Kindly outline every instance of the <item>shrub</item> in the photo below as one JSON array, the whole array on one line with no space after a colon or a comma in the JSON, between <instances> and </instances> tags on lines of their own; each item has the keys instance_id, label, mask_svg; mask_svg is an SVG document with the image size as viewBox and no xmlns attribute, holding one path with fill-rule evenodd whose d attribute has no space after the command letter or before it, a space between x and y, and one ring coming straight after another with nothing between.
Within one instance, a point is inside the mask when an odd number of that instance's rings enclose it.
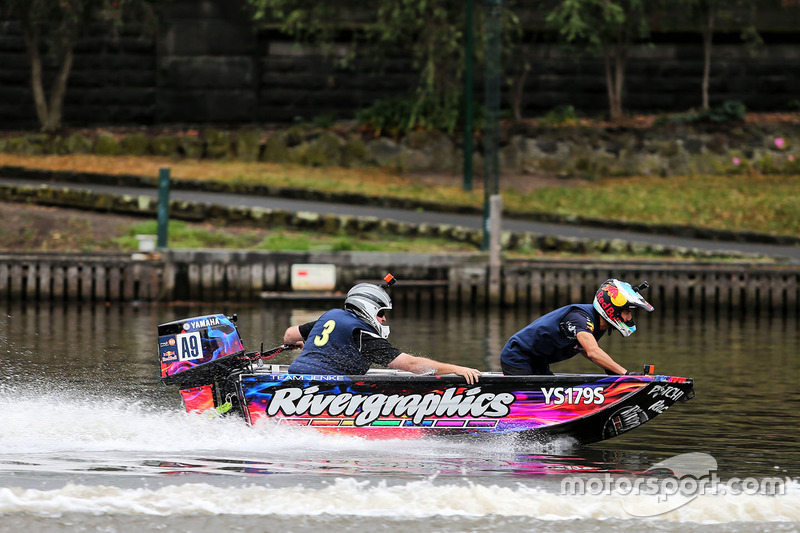
<instances>
[{"instance_id":1,"label":"shrub","mask_svg":"<svg viewBox=\"0 0 800 533\"><path fill-rule=\"evenodd\" d=\"M548 112L545 116L539 120L540 125L545 126L568 125L576 125L578 122L578 117L574 106L570 105L561 105Z\"/></svg>"},{"instance_id":2,"label":"shrub","mask_svg":"<svg viewBox=\"0 0 800 533\"><path fill-rule=\"evenodd\" d=\"M719 106L711 108L702 112L703 119L713 122L720 123L744 121L747 110L745 105L739 101L725 101Z\"/></svg>"},{"instance_id":3,"label":"shrub","mask_svg":"<svg viewBox=\"0 0 800 533\"><path fill-rule=\"evenodd\" d=\"M122 153L137 156L141 156L147 154L149 150L149 146L150 142L146 134L142 132L138 132L124 137L120 142Z\"/></svg>"},{"instance_id":4,"label":"shrub","mask_svg":"<svg viewBox=\"0 0 800 533\"><path fill-rule=\"evenodd\" d=\"M660 117L655 121L655 125L672 124L713 123L722 123L739 122L744 121L747 111L746 107L741 101L728 101L724 102L718 106L697 112L693 111L681 114L670 115L665 117Z\"/></svg>"},{"instance_id":5,"label":"shrub","mask_svg":"<svg viewBox=\"0 0 800 533\"><path fill-rule=\"evenodd\" d=\"M431 131L436 130L442 131L452 134L456 131L463 128L463 102L461 97L453 98L439 98L432 96L425 96L420 98L414 96L407 98L398 98L375 101L371 106L358 112L356 118L359 124L373 130L376 136L386 135L392 137L399 137L415 130ZM476 131L481 128L483 119L482 107L476 105L473 119Z\"/></svg>"},{"instance_id":6,"label":"shrub","mask_svg":"<svg viewBox=\"0 0 800 533\"><path fill-rule=\"evenodd\" d=\"M110 155L115 156L121 154L121 148L119 142L111 135L101 133L99 134L94 147L94 153L98 155Z\"/></svg>"}]
</instances>

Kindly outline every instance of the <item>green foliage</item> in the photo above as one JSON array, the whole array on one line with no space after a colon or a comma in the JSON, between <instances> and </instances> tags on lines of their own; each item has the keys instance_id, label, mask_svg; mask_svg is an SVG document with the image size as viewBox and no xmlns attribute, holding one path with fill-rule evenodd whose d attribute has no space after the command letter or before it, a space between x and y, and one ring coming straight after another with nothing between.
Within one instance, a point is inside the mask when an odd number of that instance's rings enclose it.
<instances>
[{"instance_id":1,"label":"green foliage","mask_svg":"<svg viewBox=\"0 0 800 533\"><path fill-rule=\"evenodd\" d=\"M177 151L181 141L176 135L172 134L156 135L150 142L152 150L155 155L167 157L173 157L177 155Z\"/></svg>"},{"instance_id":2,"label":"green foliage","mask_svg":"<svg viewBox=\"0 0 800 533\"><path fill-rule=\"evenodd\" d=\"M396 137L408 132L408 125L411 115L412 103L410 99L403 99L397 98L393 99L377 100L369 107L358 112L356 118L360 125L369 127L378 135L387 134L385 135Z\"/></svg>"},{"instance_id":3,"label":"green foliage","mask_svg":"<svg viewBox=\"0 0 800 533\"><path fill-rule=\"evenodd\" d=\"M563 0L547 15L546 20L549 26L558 30L567 42L577 44L592 54L601 54L611 46L623 45L634 39L644 37L650 31L642 0Z\"/></svg>"},{"instance_id":4,"label":"green foliage","mask_svg":"<svg viewBox=\"0 0 800 533\"><path fill-rule=\"evenodd\" d=\"M460 129L463 124L463 105L461 97L451 98L440 98L430 95L421 94L417 97L376 100L371 106L358 112L356 118L359 124L373 130L376 136L383 135L393 137L399 137L416 130L429 131L435 130L447 132L451 134ZM483 108L475 105L475 115L473 119L476 130L481 129L483 122Z\"/></svg>"},{"instance_id":5,"label":"green foliage","mask_svg":"<svg viewBox=\"0 0 800 533\"><path fill-rule=\"evenodd\" d=\"M100 134L97 139L94 148L94 153L101 155L106 155L113 156L121 154L121 148L119 143L113 136L106 134Z\"/></svg>"},{"instance_id":6,"label":"green foliage","mask_svg":"<svg viewBox=\"0 0 800 533\"><path fill-rule=\"evenodd\" d=\"M148 153L150 142L146 134L142 132L137 132L121 139L120 144L123 153L125 154L137 156L142 156Z\"/></svg>"},{"instance_id":7,"label":"green foliage","mask_svg":"<svg viewBox=\"0 0 800 533\"><path fill-rule=\"evenodd\" d=\"M655 125L674 124L713 123L730 123L741 122L745 120L747 108L741 101L725 101L718 106L697 112L693 111L660 117L655 121Z\"/></svg>"},{"instance_id":8,"label":"green foliage","mask_svg":"<svg viewBox=\"0 0 800 533\"><path fill-rule=\"evenodd\" d=\"M647 4L642 0L562 0L546 17L547 24L558 31L567 43L593 55L604 56L611 119L618 119L623 117L622 105L625 67L629 48L634 41L646 37L649 33L649 19L645 6L652 9L653 3Z\"/></svg>"},{"instance_id":9,"label":"green foliage","mask_svg":"<svg viewBox=\"0 0 800 533\"><path fill-rule=\"evenodd\" d=\"M574 125L578 123L578 117L574 106L570 105L561 105L551 110L542 118L538 121L540 125L545 126Z\"/></svg>"},{"instance_id":10,"label":"green foliage","mask_svg":"<svg viewBox=\"0 0 800 533\"><path fill-rule=\"evenodd\" d=\"M376 73L380 73L385 57L408 57L420 74L414 97L378 102L362 115L362 121L378 131L398 133L415 129L440 129L453 133L458 127L463 90L465 9L463 2L451 0L383 0L376 2L357 2L353 0L338 0L334 2L320 2L316 0L246 0L256 25L262 27L276 27L298 41L316 44L323 52L343 48L344 29L367 52L361 59ZM522 40L519 21L509 9L503 9L503 19L505 28L516 28L516 32L506 32L506 45ZM481 1L475 1L476 28L481 29L486 9ZM481 61L483 46L478 45L476 55ZM351 44L347 57L352 61L354 48ZM515 5L519 0L507 0L507 4Z\"/></svg>"},{"instance_id":11,"label":"green foliage","mask_svg":"<svg viewBox=\"0 0 800 533\"><path fill-rule=\"evenodd\" d=\"M718 123L744 121L747 110L745 105L739 101L725 101L720 105L706 110L701 114L705 120Z\"/></svg>"},{"instance_id":12,"label":"green foliage","mask_svg":"<svg viewBox=\"0 0 800 533\"><path fill-rule=\"evenodd\" d=\"M321 2L317 0L245 0L253 21L257 27L277 27L284 33L295 38L300 42L307 42L318 46L327 56L337 53L335 43L341 28L352 23L353 14L359 13L359 4L351 0L338 0L330 2ZM352 56L352 51L339 59L345 64Z\"/></svg>"},{"instance_id":13,"label":"green foliage","mask_svg":"<svg viewBox=\"0 0 800 533\"><path fill-rule=\"evenodd\" d=\"M318 115L313 118L312 123L316 127L325 128L329 128L333 126L336 120L335 114L331 113L325 113L327 114Z\"/></svg>"},{"instance_id":14,"label":"green foliage","mask_svg":"<svg viewBox=\"0 0 800 533\"><path fill-rule=\"evenodd\" d=\"M420 80L419 87L420 101L439 98L447 102L462 91L461 80L464 61L463 47L464 10L462 6L443 0L423 1L387 0L376 3L376 24L372 26L370 33L373 40L391 48L404 44L410 47L410 55L415 65L420 71Z\"/></svg>"}]
</instances>

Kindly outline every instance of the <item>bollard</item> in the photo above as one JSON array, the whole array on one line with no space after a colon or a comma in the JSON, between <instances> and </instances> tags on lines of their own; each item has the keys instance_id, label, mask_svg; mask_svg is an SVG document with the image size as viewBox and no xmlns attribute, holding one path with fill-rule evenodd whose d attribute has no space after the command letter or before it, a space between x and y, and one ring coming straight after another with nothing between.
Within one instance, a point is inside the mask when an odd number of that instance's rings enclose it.
<instances>
[{"instance_id":1,"label":"bollard","mask_svg":"<svg viewBox=\"0 0 800 533\"><path fill-rule=\"evenodd\" d=\"M157 210L158 220L157 237L157 248L167 248L169 209L170 177L170 168L159 168L158 201L158 206Z\"/></svg>"},{"instance_id":2,"label":"bollard","mask_svg":"<svg viewBox=\"0 0 800 533\"><path fill-rule=\"evenodd\" d=\"M495 194L490 197L489 238L489 261L488 298L490 306L496 306L500 304L501 278L502 265L501 252L501 230L502 208L502 198L500 194Z\"/></svg>"}]
</instances>

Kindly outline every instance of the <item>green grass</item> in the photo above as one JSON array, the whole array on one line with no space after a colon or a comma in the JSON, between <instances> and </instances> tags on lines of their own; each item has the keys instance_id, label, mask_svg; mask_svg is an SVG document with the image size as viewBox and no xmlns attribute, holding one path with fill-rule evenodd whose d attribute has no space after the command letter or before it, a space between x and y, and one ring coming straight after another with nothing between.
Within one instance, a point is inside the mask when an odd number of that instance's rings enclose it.
<instances>
[{"instance_id":1,"label":"green grass","mask_svg":"<svg viewBox=\"0 0 800 533\"><path fill-rule=\"evenodd\" d=\"M800 235L800 176L696 176L669 178L625 178L603 179L576 187L543 189L524 195L509 192L504 197L504 205L508 208L520 211L579 215L607 220L637 222L653 224L673 224L793 236Z\"/></svg>"},{"instance_id":2,"label":"green grass","mask_svg":"<svg viewBox=\"0 0 800 533\"><path fill-rule=\"evenodd\" d=\"M562 186L541 188L525 193L504 186L502 177L500 182L504 208L521 213L552 213L610 220L658 224L673 224L783 235L800 235L800 175L753 175L742 173L728 176L705 175L663 178L654 176L643 177L603 178L587 181L569 180ZM445 185L434 186L417 182L413 178L387 175L385 171L365 172L364 168L350 173L345 169L337 169L326 176L320 176L315 169L287 166L283 173L237 174L235 178L225 176L225 166L220 165L215 179L297 187L331 192L350 193L415 200L453 206L470 206L481 208L484 200L479 179L475 190L468 192L462 190L460 177L455 176Z\"/></svg>"},{"instance_id":3,"label":"green grass","mask_svg":"<svg viewBox=\"0 0 800 533\"><path fill-rule=\"evenodd\" d=\"M442 239L420 238L411 239L384 234L356 237L344 234L329 235L287 230L283 228L272 228L268 231L255 229L227 228L214 229L188 224L182 221L170 221L168 227L168 244L170 248L224 248L281 251L371 251L394 252L476 252L475 247ZM134 251L139 247L136 235L143 234L157 235L157 224L154 220L133 225L126 229L125 235L114 240L114 244L124 251Z\"/></svg>"},{"instance_id":4,"label":"green grass","mask_svg":"<svg viewBox=\"0 0 800 533\"><path fill-rule=\"evenodd\" d=\"M474 253L480 251L473 245L436 238L420 237L412 238L382 234L354 236L344 234L332 235L273 228L268 231L249 228L228 228L213 229L188 224L182 221L170 221L168 232L168 247L176 249L218 248L261 250L278 252L283 251L328 252L344 251L418 253ZM111 244L114 248L124 251L135 251L138 247L137 234L157 234L157 225L155 221L147 221L128 227L125 235L114 240ZM538 249L524 248L505 252L508 259L555 259L586 258L587 254L564 252L544 252ZM609 253L591 253L592 260L629 260L633 257L628 252L623 255ZM636 255L637 259L671 260L666 256ZM741 261L741 258L731 258L719 257L717 261ZM96 248L89 243L83 249L90 251ZM675 259L686 260L684 256L677 255Z\"/></svg>"},{"instance_id":5,"label":"green grass","mask_svg":"<svg viewBox=\"0 0 800 533\"><path fill-rule=\"evenodd\" d=\"M168 225L168 238L170 247L185 248L251 248L258 244L260 238L252 232L230 232L219 230L212 230L200 227L192 226L182 221L170 221ZM157 221L147 221L130 226L126 231L125 235L114 240L115 244L124 250L135 250L139 247L136 235L143 234L157 235Z\"/></svg>"},{"instance_id":6,"label":"green grass","mask_svg":"<svg viewBox=\"0 0 800 533\"><path fill-rule=\"evenodd\" d=\"M511 211L578 215L601 219L659 224L676 224L784 235L800 235L800 175L775 174L761 175L743 170L729 176L705 175L662 178L654 177L601 178L590 181L567 180L565 185L538 189L523 193L506 185L524 180L524 176L511 182L502 176L500 183L504 206ZM70 170L111 174L118 173L157 177L159 167L170 166L173 181L185 179L286 187L345 193L360 193L368 196L401 198L459 206L482 208L484 199L480 178L475 180L475 191L463 192L461 176L448 176L432 185L412 176L397 175L384 169L374 168L305 167L301 165L236 161L174 160L152 157L74 155L66 156L23 156L0 153L0 164L57 170Z\"/></svg>"},{"instance_id":7,"label":"green grass","mask_svg":"<svg viewBox=\"0 0 800 533\"><path fill-rule=\"evenodd\" d=\"M656 224L683 225L784 235L800 235L800 175L756 175L741 174L729 176L642 177L606 178L578 182L569 180L564 186L542 188L523 193L501 185L504 208L521 213L552 213L610 220ZM332 192L351 193L407 199L453 206L471 206L479 208L483 205L483 193L478 182L475 190L466 193L458 185L460 180L455 176L448 186L423 185L407 178L387 179L383 172L374 177L361 175L359 180L341 179L341 175L321 179L303 174L302 168L296 168L297 174L280 181L284 185ZM258 179L252 175L241 182L258 183ZM263 184L277 184L268 176L264 176Z\"/></svg>"},{"instance_id":8,"label":"green grass","mask_svg":"<svg viewBox=\"0 0 800 533\"><path fill-rule=\"evenodd\" d=\"M662 178L648 177L602 178L589 181L573 179L564 181L564 185L538 188L526 193L506 186L512 183L524 185L525 176L510 181L502 176L500 183L504 208L519 213L552 213L614 221L667 225L685 225L739 231L795 236L800 235L800 175L762 175L743 171L729 176L705 175ZM400 176L383 169L312 168L289 164L183 160L176 161L150 157L51 156L37 157L0 154L0 163L50 169L155 176L159 167L170 166L174 180L192 179L300 188L342 193L360 193L371 196L400 198L482 209L484 198L480 179L475 180L475 191L465 192L459 175L448 176L437 180L434 185L411 176ZM173 222L170 228L169 247L222 247L248 249L310 251L332 250L383 251L477 251L473 246L441 240L386 236L357 238L344 235L321 235L292 231L201 227ZM132 228L114 243L126 250L135 250L138 245L135 235L139 233L156 234L155 222Z\"/></svg>"}]
</instances>

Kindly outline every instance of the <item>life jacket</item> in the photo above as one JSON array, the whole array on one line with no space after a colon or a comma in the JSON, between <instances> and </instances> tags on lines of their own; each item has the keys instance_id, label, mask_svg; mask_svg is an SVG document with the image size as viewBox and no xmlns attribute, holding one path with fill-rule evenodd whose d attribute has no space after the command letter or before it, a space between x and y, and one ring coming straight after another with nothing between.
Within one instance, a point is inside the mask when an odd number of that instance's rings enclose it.
<instances>
[{"instance_id":1,"label":"life jacket","mask_svg":"<svg viewBox=\"0 0 800 533\"><path fill-rule=\"evenodd\" d=\"M362 334L377 336L367 324L348 311L341 309L333 309L323 314L312 328L300 354L289 367L289 373L300 374L341 375L357 375L366 374L371 364L361 353L360 339Z\"/></svg>"},{"instance_id":2,"label":"life jacket","mask_svg":"<svg viewBox=\"0 0 800 533\"><path fill-rule=\"evenodd\" d=\"M568 338L559 325L570 312L578 310L591 317L596 327L599 319L591 304L572 304L547 313L513 335L506 344L501 353L501 361L511 366L524 368L530 365L530 360L534 360L540 364L547 365L568 359L580 352L581 347L577 340ZM602 335L596 328L594 334L596 338Z\"/></svg>"}]
</instances>

